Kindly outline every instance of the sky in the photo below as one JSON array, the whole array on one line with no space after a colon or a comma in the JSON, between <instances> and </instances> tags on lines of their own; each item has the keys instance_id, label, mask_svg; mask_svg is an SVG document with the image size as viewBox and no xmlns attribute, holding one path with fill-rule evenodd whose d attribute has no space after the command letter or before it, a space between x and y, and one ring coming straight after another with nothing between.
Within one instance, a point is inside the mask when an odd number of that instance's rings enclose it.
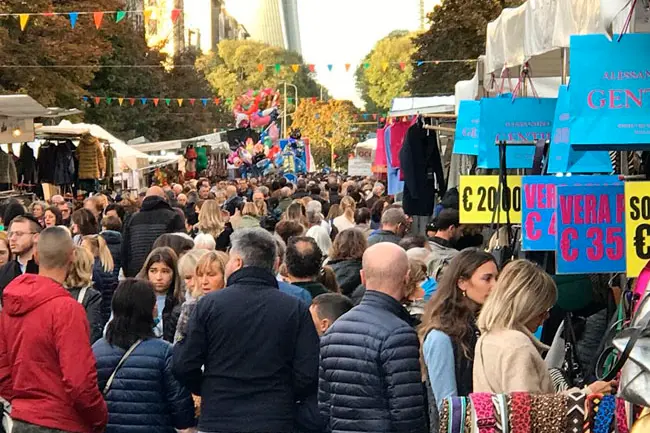
<instances>
[{"instance_id":1,"label":"sky","mask_svg":"<svg viewBox=\"0 0 650 433\"><path fill-rule=\"evenodd\" d=\"M332 97L339 99L351 99L359 106L361 102L355 87L354 71L363 58L373 47L377 41L395 30L417 30L419 26L419 0L328 0L324 2L317 0L298 0L302 53L305 62L316 64L317 80L328 89ZM237 18L239 14L245 13L247 4L251 5L256 0L227 0L227 10ZM431 11L438 0L424 0L425 13ZM345 72L345 63L353 64L349 72ZM327 69L328 64L334 64L332 72Z\"/></svg>"}]
</instances>

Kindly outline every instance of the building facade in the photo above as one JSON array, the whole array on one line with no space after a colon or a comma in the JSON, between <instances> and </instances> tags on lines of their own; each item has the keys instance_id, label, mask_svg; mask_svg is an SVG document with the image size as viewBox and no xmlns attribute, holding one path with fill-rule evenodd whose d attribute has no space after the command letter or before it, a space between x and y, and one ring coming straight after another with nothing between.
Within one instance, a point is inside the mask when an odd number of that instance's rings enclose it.
<instances>
[{"instance_id":1,"label":"building facade","mask_svg":"<svg viewBox=\"0 0 650 433\"><path fill-rule=\"evenodd\" d=\"M252 39L266 43L270 45L284 48L301 54L301 48L300 31L297 0L249 0L247 4L250 4L250 10L245 16L239 17L240 21L244 23Z\"/></svg>"}]
</instances>

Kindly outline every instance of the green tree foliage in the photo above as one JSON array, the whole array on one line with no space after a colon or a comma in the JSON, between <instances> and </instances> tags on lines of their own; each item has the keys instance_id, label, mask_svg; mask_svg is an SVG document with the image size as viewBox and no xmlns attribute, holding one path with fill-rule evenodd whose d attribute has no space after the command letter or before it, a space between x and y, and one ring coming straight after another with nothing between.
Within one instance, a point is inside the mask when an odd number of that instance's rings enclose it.
<instances>
[{"instance_id":1,"label":"green tree foliage","mask_svg":"<svg viewBox=\"0 0 650 433\"><path fill-rule=\"evenodd\" d=\"M485 52L486 32L488 23L498 17L502 10L507 7L514 7L522 4L525 0L442 0L427 17L431 25L429 29L414 40L416 49L412 56L412 62L435 60L462 59L475 59ZM454 92L454 87L457 81L471 78L475 71L475 62L467 63L426 63L414 68L409 85L412 95L423 95Z\"/></svg>"},{"instance_id":2,"label":"green tree foliage","mask_svg":"<svg viewBox=\"0 0 650 433\"><path fill-rule=\"evenodd\" d=\"M56 105L64 107L80 106L80 98L84 92L84 87L92 81L96 68L38 68L33 66L78 64L83 65L98 64L102 56L111 52L111 45L107 38L117 27L125 25L124 23L115 24L112 17L105 16L102 27L99 31L95 28L92 15L80 15L76 27L72 29L67 15L43 16L31 15L25 30L21 31L18 17L0 17L0 64L18 66L14 68L0 68L0 93L27 93L46 106ZM0 13L18 13L41 12L54 10L58 12L112 10L118 9L123 2L116 0L5 0L0 3Z\"/></svg>"},{"instance_id":3,"label":"green tree foliage","mask_svg":"<svg viewBox=\"0 0 650 433\"><path fill-rule=\"evenodd\" d=\"M355 72L356 85L366 106L366 110L372 112L388 110L393 98L403 96L408 96L407 83L412 74L413 68L411 61L411 56L414 51L413 38L416 34L405 31L395 31L377 42L373 49L365 57ZM401 67L400 63L404 63L404 71Z\"/></svg>"},{"instance_id":4,"label":"green tree foliage","mask_svg":"<svg viewBox=\"0 0 650 433\"><path fill-rule=\"evenodd\" d=\"M297 53L251 40L224 40L219 43L218 52L209 54L199 60L198 65L205 74L214 91L225 98L235 98L251 89L256 90L264 88L279 88L280 83L286 82L297 86L299 98L315 96L319 96L321 87L313 80L313 75L303 61L302 57ZM294 72L291 65L299 65L298 71ZM276 63L281 65L279 73L275 68ZM263 69L259 69L259 64L266 65Z\"/></svg>"}]
</instances>

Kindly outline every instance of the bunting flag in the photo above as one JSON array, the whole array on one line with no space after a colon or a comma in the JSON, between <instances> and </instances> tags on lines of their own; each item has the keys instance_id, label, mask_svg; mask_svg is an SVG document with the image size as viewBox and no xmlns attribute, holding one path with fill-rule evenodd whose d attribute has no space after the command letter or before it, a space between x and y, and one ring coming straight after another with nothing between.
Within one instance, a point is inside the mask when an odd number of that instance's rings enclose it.
<instances>
[{"instance_id":1,"label":"bunting flag","mask_svg":"<svg viewBox=\"0 0 650 433\"><path fill-rule=\"evenodd\" d=\"M169 98L165 98L165 102L167 106L170 106L171 103L171 99Z\"/></svg>"},{"instance_id":2,"label":"bunting flag","mask_svg":"<svg viewBox=\"0 0 650 433\"><path fill-rule=\"evenodd\" d=\"M206 98L201 98L201 102L204 107L207 106L208 102L208 99Z\"/></svg>"},{"instance_id":3,"label":"bunting flag","mask_svg":"<svg viewBox=\"0 0 650 433\"><path fill-rule=\"evenodd\" d=\"M102 11L98 12L94 12L93 14L93 18L95 25L96 29L99 30L101 26L104 14L104 12L100 12Z\"/></svg>"},{"instance_id":4,"label":"bunting flag","mask_svg":"<svg viewBox=\"0 0 650 433\"><path fill-rule=\"evenodd\" d=\"M259 72L263 72L265 68L265 65L263 64L258 64L258 70Z\"/></svg>"},{"instance_id":5,"label":"bunting flag","mask_svg":"<svg viewBox=\"0 0 650 433\"><path fill-rule=\"evenodd\" d=\"M290 97L288 99L287 97L287 101L289 104L293 104L294 98Z\"/></svg>"},{"instance_id":6,"label":"bunting flag","mask_svg":"<svg viewBox=\"0 0 650 433\"><path fill-rule=\"evenodd\" d=\"M382 65L382 69L385 73L386 72L390 64L387 62L383 62Z\"/></svg>"},{"instance_id":7,"label":"bunting flag","mask_svg":"<svg viewBox=\"0 0 650 433\"><path fill-rule=\"evenodd\" d=\"M406 63L405 62L401 62L400 61L399 66L402 71L404 71L406 67Z\"/></svg>"},{"instance_id":8,"label":"bunting flag","mask_svg":"<svg viewBox=\"0 0 650 433\"><path fill-rule=\"evenodd\" d=\"M148 98L142 97L144 98L140 98L140 100L142 104L142 105L146 105L148 100Z\"/></svg>"},{"instance_id":9,"label":"bunting flag","mask_svg":"<svg viewBox=\"0 0 650 433\"><path fill-rule=\"evenodd\" d=\"M71 24L71 28L74 29L76 25L78 18L78 12L72 12L68 14L70 23Z\"/></svg>"},{"instance_id":10,"label":"bunting flag","mask_svg":"<svg viewBox=\"0 0 650 433\"><path fill-rule=\"evenodd\" d=\"M181 106L182 108L182 106L184 99L182 98L177 98L177 102L180 108Z\"/></svg>"},{"instance_id":11,"label":"bunting flag","mask_svg":"<svg viewBox=\"0 0 650 433\"><path fill-rule=\"evenodd\" d=\"M345 63L345 68L346 72L349 72L351 65L352 64L347 63L346 65Z\"/></svg>"},{"instance_id":12,"label":"bunting flag","mask_svg":"<svg viewBox=\"0 0 650 433\"><path fill-rule=\"evenodd\" d=\"M419 67L423 65L425 63L422 61L417 61L417 66Z\"/></svg>"},{"instance_id":13,"label":"bunting flag","mask_svg":"<svg viewBox=\"0 0 650 433\"><path fill-rule=\"evenodd\" d=\"M106 101L108 105L109 103L109 106L112 102L113 98L111 97L106 97Z\"/></svg>"},{"instance_id":14,"label":"bunting flag","mask_svg":"<svg viewBox=\"0 0 650 433\"><path fill-rule=\"evenodd\" d=\"M180 9L173 9L171 13L171 19L174 24L177 21L181 14L182 10Z\"/></svg>"},{"instance_id":15,"label":"bunting flag","mask_svg":"<svg viewBox=\"0 0 650 433\"><path fill-rule=\"evenodd\" d=\"M125 98L120 97L119 96L118 101L119 106L122 106L124 99Z\"/></svg>"},{"instance_id":16,"label":"bunting flag","mask_svg":"<svg viewBox=\"0 0 650 433\"><path fill-rule=\"evenodd\" d=\"M26 26L29 19L29 14L20 14L19 17L21 31L24 31Z\"/></svg>"},{"instance_id":17,"label":"bunting flag","mask_svg":"<svg viewBox=\"0 0 650 433\"><path fill-rule=\"evenodd\" d=\"M364 69L368 69L370 66L370 64L368 63L364 63L363 65Z\"/></svg>"},{"instance_id":18,"label":"bunting flag","mask_svg":"<svg viewBox=\"0 0 650 433\"><path fill-rule=\"evenodd\" d=\"M159 98L153 98L152 100L154 104L155 107L157 107L159 103Z\"/></svg>"},{"instance_id":19,"label":"bunting flag","mask_svg":"<svg viewBox=\"0 0 650 433\"><path fill-rule=\"evenodd\" d=\"M316 103L317 102L317 98L315 97L311 97L311 101L312 103Z\"/></svg>"},{"instance_id":20,"label":"bunting flag","mask_svg":"<svg viewBox=\"0 0 650 433\"><path fill-rule=\"evenodd\" d=\"M130 105L133 106L135 105L135 98L129 98Z\"/></svg>"},{"instance_id":21,"label":"bunting flag","mask_svg":"<svg viewBox=\"0 0 650 433\"><path fill-rule=\"evenodd\" d=\"M300 65L296 64L292 64L294 65L291 65L291 67L294 73L297 73L299 71Z\"/></svg>"},{"instance_id":22,"label":"bunting flag","mask_svg":"<svg viewBox=\"0 0 650 433\"><path fill-rule=\"evenodd\" d=\"M327 67L330 72L332 71L333 67L333 65L332 64L328 64Z\"/></svg>"},{"instance_id":23,"label":"bunting flag","mask_svg":"<svg viewBox=\"0 0 650 433\"><path fill-rule=\"evenodd\" d=\"M377 120L377 114L372 114L372 116L373 120Z\"/></svg>"},{"instance_id":24,"label":"bunting flag","mask_svg":"<svg viewBox=\"0 0 650 433\"><path fill-rule=\"evenodd\" d=\"M83 96L82 99L84 102L88 102L89 98L87 96Z\"/></svg>"},{"instance_id":25,"label":"bunting flag","mask_svg":"<svg viewBox=\"0 0 650 433\"><path fill-rule=\"evenodd\" d=\"M189 101L191 106L195 106L196 98L189 98Z\"/></svg>"},{"instance_id":26,"label":"bunting flag","mask_svg":"<svg viewBox=\"0 0 650 433\"><path fill-rule=\"evenodd\" d=\"M314 71L315 73L315 65L313 64L309 64L308 67L309 71L313 73Z\"/></svg>"},{"instance_id":27,"label":"bunting flag","mask_svg":"<svg viewBox=\"0 0 650 433\"><path fill-rule=\"evenodd\" d=\"M215 105L219 105L220 103L220 99L218 98L214 98L214 101Z\"/></svg>"},{"instance_id":28,"label":"bunting flag","mask_svg":"<svg viewBox=\"0 0 650 433\"><path fill-rule=\"evenodd\" d=\"M278 73L281 71L281 66L278 62L278 64L275 64L275 72Z\"/></svg>"},{"instance_id":29,"label":"bunting flag","mask_svg":"<svg viewBox=\"0 0 650 433\"><path fill-rule=\"evenodd\" d=\"M94 99L95 103L95 105L99 105L101 100L99 97L95 97Z\"/></svg>"},{"instance_id":30,"label":"bunting flag","mask_svg":"<svg viewBox=\"0 0 650 433\"><path fill-rule=\"evenodd\" d=\"M118 23L124 19L126 15L126 11L118 11L116 12L116 16L115 20L117 24Z\"/></svg>"},{"instance_id":31,"label":"bunting flag","mask_svg":"<svg viewBox=\"0 0 650 433\"><path fill-rule=\"evenodd\" d=\"M149 8L150 9L145 9L143 13L144 21L145 26L147 26L151 17L152 13L153 13L153 9Z\"/></svg>"}]
</instances>

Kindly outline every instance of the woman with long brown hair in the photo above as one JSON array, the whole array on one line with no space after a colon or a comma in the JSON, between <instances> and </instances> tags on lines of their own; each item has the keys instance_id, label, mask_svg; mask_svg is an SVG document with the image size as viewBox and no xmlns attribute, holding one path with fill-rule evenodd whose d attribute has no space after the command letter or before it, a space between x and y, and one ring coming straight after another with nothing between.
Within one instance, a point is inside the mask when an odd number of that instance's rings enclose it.
<instances>
[{"instance_id":1,"label":"woman with long brown hair","mask_svg":"<svg viewBox=\"0 0 650 433\"><path fill-rule=\"evenodd\" d=\"M446 397L458 395L467 397L472 391L472 372L475 346L478 336L476 321L479 312L495 284L498 272L494 257L490 254L477 249L466 249L453 258L445 269L439 282L436 291L426 305L418 332L421 344L423 372L428 383L427 387L433 398L430 402L440 408Z\"/></svg>"},{"instance_id":2,"label":"woman with long brown hair","mask_svg":"<svg viewBox=\"0 0 650 433\"><path fill-rule=\"evenodd\" d=\"M333 223L340 233L341 232L347 229L355 227L354 214L356 210L356 203L352 197L347 196L342 198L340 205L343 214L333 219Z\"/></svg>"}]
</instances>

